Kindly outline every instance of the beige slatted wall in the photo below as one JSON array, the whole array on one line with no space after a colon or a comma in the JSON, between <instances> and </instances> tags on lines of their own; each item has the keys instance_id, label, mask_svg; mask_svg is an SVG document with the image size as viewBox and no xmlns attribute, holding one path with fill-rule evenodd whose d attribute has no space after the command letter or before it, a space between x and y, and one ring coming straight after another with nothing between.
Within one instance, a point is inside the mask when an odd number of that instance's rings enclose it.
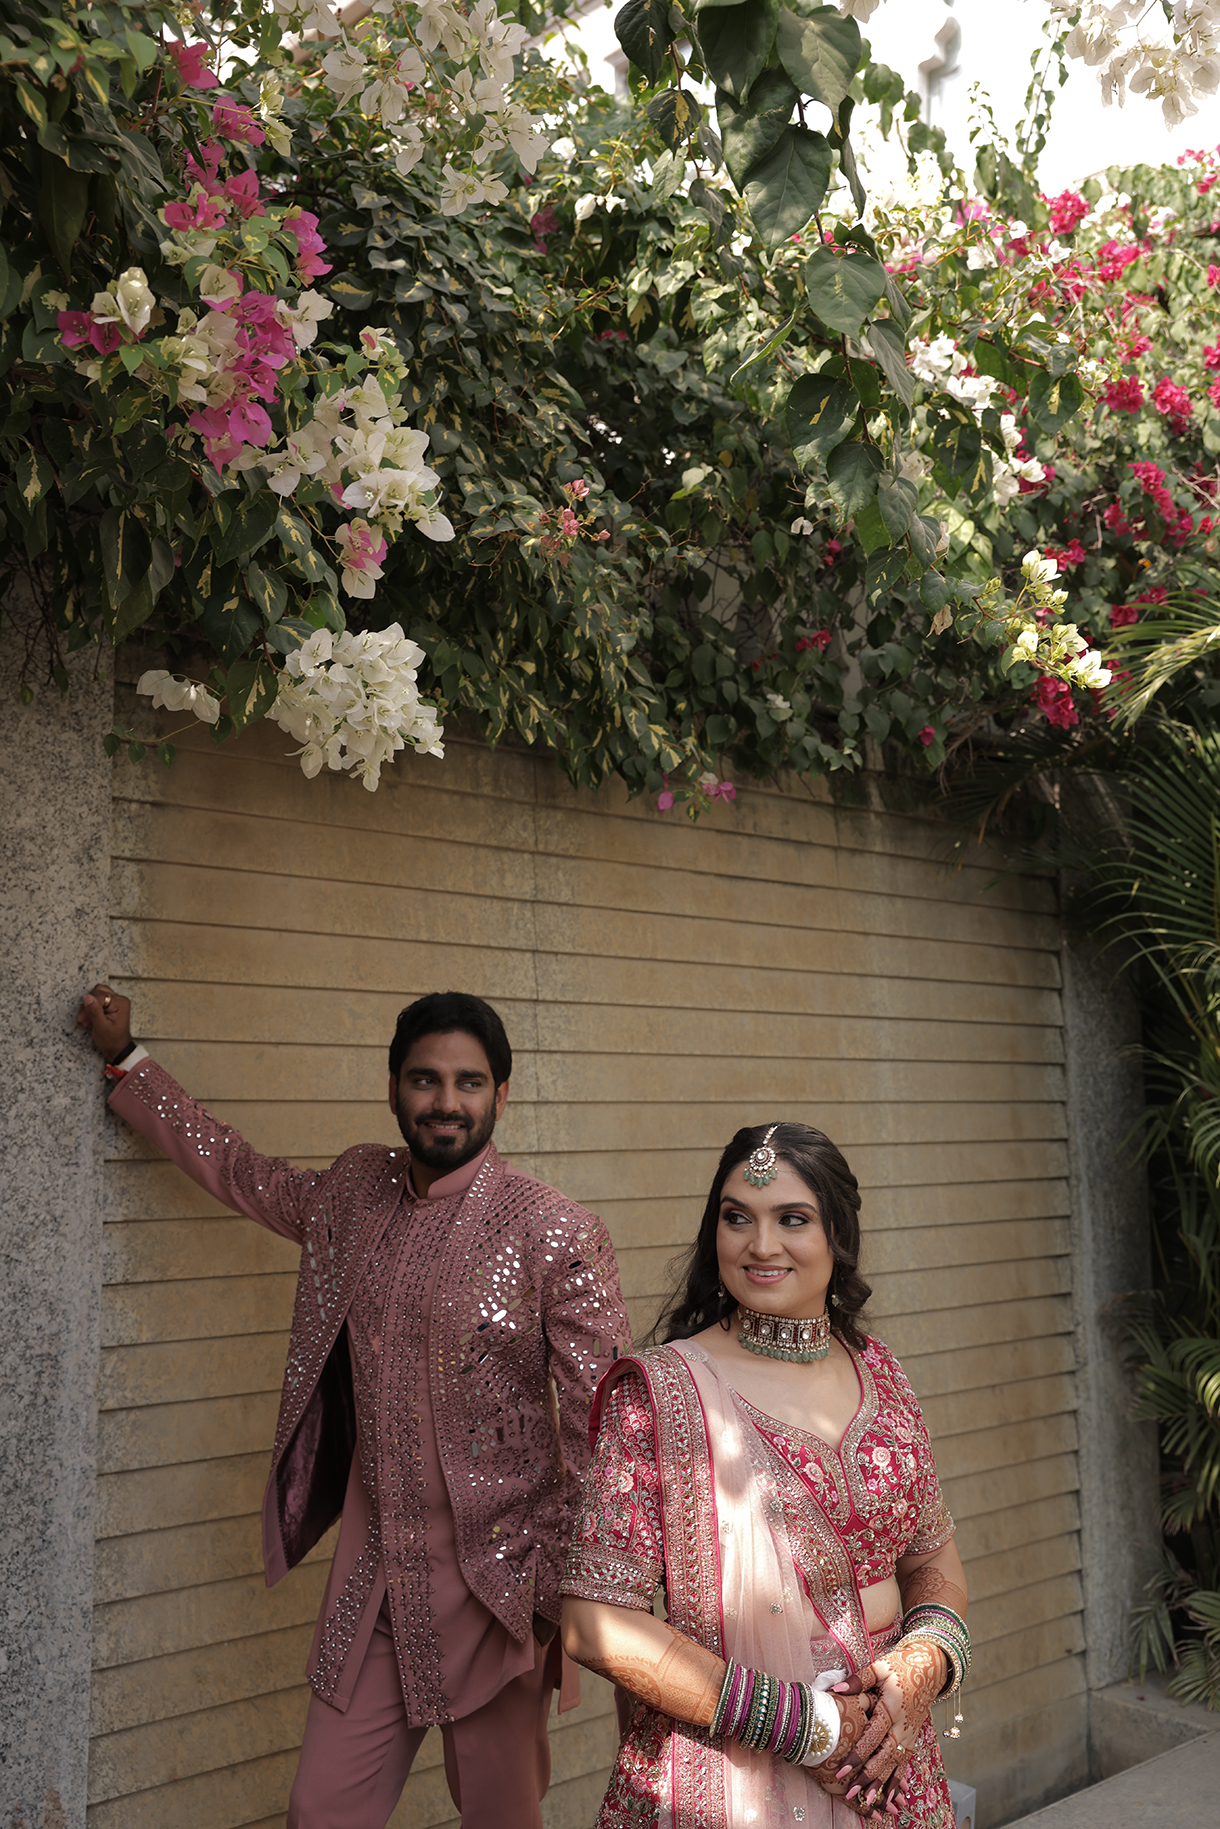
<instances>
[{"instance_id":1,"label":"beige slatted wall","mask_svg":"<svg viewBox=\"0 0 1220 1829\"><path fill-rule=\"evenodd\" d=\"M875 1329L896 1348L924 1401L971 1577L977 1671L952 1769L981 1788L983 1829L1078 1761L1084 1734L1058 944L1046 885L1009 882L982 896L984 868L949 876L936 863L937 830L907 813L835 809L825 797L754 788L695 827L617 795L576 796L546 760L455 743L444 762L410 760L389 771L376 797L345 780L304 781L277 732L261 728L236 748L189 741L172 770L120 765L115 778L113 977L134 996L138 1031L173 1072L262 1149L321 1164L355 1139L394 1135L384 1098L384 1047L401 1003L433 987L469 987L501 1008L518 1054L503 1149L607 1217L637 1324L651 1323L673 1253L692 1233L718 1148L739 1123L789 1115L815 1120L843 1145L863 1184ZM271 1593L261 1584L256 1517L274 1419L295 1267L288 1245L215 1207L115 1124L109 1159L91 1829L221 1829L281 1823L306 1698L301 1677L329 1545ZM613 1741L604 1685L555 1732L549 1829L588 1829ZM427 1743L394 1829L453 1821L436 1748Z\"/></svg>"}]
</instances>

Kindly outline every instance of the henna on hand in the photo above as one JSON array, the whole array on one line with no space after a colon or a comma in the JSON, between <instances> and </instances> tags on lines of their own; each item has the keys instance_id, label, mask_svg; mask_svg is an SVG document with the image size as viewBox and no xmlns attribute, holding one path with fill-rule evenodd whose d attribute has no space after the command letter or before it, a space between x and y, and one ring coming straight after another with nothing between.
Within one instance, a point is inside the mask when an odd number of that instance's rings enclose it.
<instances>
[{"instance_id":1,"label":"henna on hand","mask_svg":"<svg viewBox=\"0 0 1220 1829\"><path fill-rule=\"evenodd\" d=\"M836 1782L836 1774L847 1752L858 1743L868 1725L871 1712L876 1705L877 1698L873 1691L859 1696L844 1697L835 1693L834 1698L840 1709L841 1720L840 1735L834 1752L818 1765L809 1768L822 1788L836 1795L842 1795L847 1787Z\"/></svg>"},{"instance_id":2,"label":"henna on hand","mask_svg":"<svg viewBox=\"0 0 1220 1829\"><path fill-rule=\"evenodd\" d=\"M965 1591L948 1577L933 1561L910 1572L904 1580L902 1591L904 1613L922 1602L936 1601L963 1616L966 1612L967 1598Z\"/></svg>"},{"instance_id":3,"label":"henna on hand","mask_svg":"<svg viewBox=\"0 0 1220 1829\"><path fill-rule=\"evenodd\" d=\"M658 1621L649 1620L651 1643L639 1643L639 1636L626 1627L620 1641L604 1645L596 1656L586 1653L578 1660L593 1672L605 1676L662 1713L699 1726L711 1725L726 1669L724 1660Z\"/></svg>"}]
</instances>

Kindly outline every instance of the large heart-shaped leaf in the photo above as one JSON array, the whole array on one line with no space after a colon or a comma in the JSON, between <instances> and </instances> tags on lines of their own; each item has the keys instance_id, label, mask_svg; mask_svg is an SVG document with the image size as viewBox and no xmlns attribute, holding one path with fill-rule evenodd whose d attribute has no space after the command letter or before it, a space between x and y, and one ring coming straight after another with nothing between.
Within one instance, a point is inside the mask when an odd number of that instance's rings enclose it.
<instances>
[{"instance_id":1,"label":"large heart-shaped leaf","mask_svg":"<svg viewBox=\"0 0 1220 1829\"><path fill-rule=\"evenodd\" d=\"M740 100L746 100L752 83L764 68L774 39L779 9L778 0L739 0L738 4L705 6L699 10L697 32L706 68L721 89Z\"/></svg>"},{"instance_id":2,"label":"large heart-shaped leaf","mask_svg":"<svg viewBox=\"0 0 1220 1829\"><path fill-rule=\"evenodd\" d=\"M1046 433L1054 432L1076 413L1084 400L1084 391L1078 376L1074 373L1055 378L1043 369L1034 373L1029 386L1029 414Z\"/></svg>"},{"instance_id":3,"label":"large heart-shaped leaf","mask_svg":"<svg viewBox=\"0 0 1220 1829\"><path fill-rule=\"evenodd\" d=\"M861 35L855 19L842 17L834 6L807 10L799 5L796 10L782 5L779 14L776 42L781 64L802 94L822 102L835 116L859 65L861 56Z\"/></svg>"},{"instance_id":4,"label":"large heart-shaped leaf","mask_svg":"<svg viewBox=\"0 0 1220 1829\"><path fill-rule=\"evenodd\" d=\"M855 392L844 380L815 375L806 375L798 379L791 390L785 409L789 436L799 463L805 464L814 459L824 462L832 450L844 440L857 422L858 402Z\"/></svg>"},{"instance_id":5,"label":"large heart-shaped leaf","mask_svg":"<svg viewBox=\"0 0 1220 1829\"><path fill-rule=\"evenodd\" d=\"M787 126L772 149L749 170L742 192L754 222L768 248L775 251L808 224L824 198L833 166L830 149L824 135L800 126Z\"/></svg>"},{"instance_id":6,"label":"large heart-shaped leaf","mask_svg":"<svg viewBox=\"0 0 1220 1829\"><path fill-rule=\"evenodd\" d=\"M631 62L645 77L650 86L658 83L664 70L667 51L675 36L669 24L670 0L626 0L615 15L614 27L619 43Z\"/></svg>"},{"instance_id":7,"label":"large heart-shaped leaf","mask_svg":"<svg viewBox=\"0 0 1220 1829\"><path fill-rule=\"evenodd\" d=\"M884 460L875 446L858 441L839 445L831 454L826 467L830 493L842 517L846 519L858 513L877 494L878 480L884 467Z\"/></svg>"},{"instance_id":8,"label":"large heart-shaped leaf","mask_svg":"<svg viewBox=\"0 0 1220 1829\"><path fill-rule=\"evenodd\" d=\"M774 147L789 122L799 97L798 91L782 69L765 69L752 83L747 103L741 104L725 89L717 93L717 111L723 146L724 160L734 184L741 191L750 168Z\"/></svg>"},{"instance_id":9,"label":"large heart-shaped leaf","mask_svg":"<svg viewBox=\"0 0 1220 1829\"><path fill-rule=\"evenodd\" d=\"M829 329L854 337L858 336L865 320L885 292L886 274L881 263L862 253L837 254L831 247L822 246L808 258L804 269L806 288L812 309Z\"/></svg>"}]
</instances>

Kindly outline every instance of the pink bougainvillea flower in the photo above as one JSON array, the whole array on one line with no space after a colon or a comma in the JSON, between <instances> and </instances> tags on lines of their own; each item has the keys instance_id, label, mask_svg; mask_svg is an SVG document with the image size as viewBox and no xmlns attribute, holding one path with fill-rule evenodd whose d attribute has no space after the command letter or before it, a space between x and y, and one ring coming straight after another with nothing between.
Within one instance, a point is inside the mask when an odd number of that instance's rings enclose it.
<instances>
[{"instance_id":1,"label":"pink bougainvillea flower","mask_svg":"<svg viewBox=\"0 0 1220 1829\"><path fill-rule=\"evenodd\" d=\"M1112 240L1104 244L1098 252L1095 262L1095 272L1097 277L1104 281L1115 281L1121 278L1125 269L1139 259L1141 251L1138 246L1123 246Z\"/></svg>"},{"instance_id":2,"label":"pink bougainvillea flower","mask_svg":"<svg viewBox=\"0 0 1220 1829\"><path fill-rule=\"evenodd\" d=\"M1136 603L1112 606L1109 613L1110 626L1115 629L1135 624L1139 618L1139 610Z\"/></svg>"},{"instance_id":3,"label":"pink bougainvillea flower","mask_svg":"<svg viewBox=\"0 0 1220 1829\"><path fill-rule=\"evenodd\" d=\"M1073 699L1070 687L1062 681L1044 675L1039 681L1032 698L1052 726L1065 729L1079 723L1079 715Z\"/></svg>"},{"instance_id":4,"label":"pink bougainvillea flower","mask_svg":"<svg viewBox=\"0 0 1220 1829\"><path fill-rule=\"evenodd\" d=\"M1105 404L1112 411L1137 414L1143 405L1144 393L1139 377L1129 376L1110 383L1106 386L1104 394Z\"/></svg>"},{"instance_id":5,"label":"pink bougainvillea flower","mask_svg":"<svg viewBox=\"0 0 1220 1829\"><path fill-rule=\"evenodd\" d=\"M571 509L565 507L560 513L560 533L566 537L571 538L578 536L580 529L580 522Z\"/></svg>"},{"instance_id":6,"label":"pink bougainvillea flower","mask_svg":"<svg viewBox=\"0 0 1220 1829\"><path fill-rule=\"evenodd\" d=\"M1207 391L1209 400L1216 405L1220 405L1220 380L1210 386Z\"/></svg>"},{"instance_id":7,"label":"pink bougainvillea flower","mask_svg":"<svg viewBox=\"0 0 1220 1829\"><path fill-rule=\"evenodd\" d=\"M1220 339L1216 344L1210 346L1204 345L1202 352L1202 357L1205 368L1212 371L1220 369Z\"/></svg>"},{"instance_id":8,"label":"pink bougainvillea flower","mask_svg":"<svg viewBox=\"0 0 1220 1829\"><path fill-rule=\"evenodd\" d=\"M1167 602L1168 592L1166 586L1154 586L1147 588L1136 597L1135 602L1155 605Z\"/></svg>"},{"instance_id":9,"label":"pink bougainvillea flower","mask_svg":"<svg viewBox=\"0 0 1220 1829\"><path fill-rule=\"evenodd\" d=\"M189 151L186 156L185 169L187 177L195 184L199 184L211 195L223 194L224 186L218 175L219 169L225 158L225 150L217 141L209 140L202 143L200 150L203 160L202 166Z\"/></svg>"},{"instance_id":10,"label":"pink bougainvillea flower","mask_svg":"<svg viewBox=\"0 0 1220 1829\"><path fill-rule=\"evenodd\" d=\"M192 45L170 40L165 46L176 65L182 86L203 89L219 87L219 79L206 65L204 60L210 53L210 47L201 41Z\"/></svg>"},{"instance_id":11,"label":"pink bougainvillea flower","mask_svg":"<svg viewBox=\"0 0 1220 1829\"><path fill-rule=\"evenodd\" d=\"M536 245L541 252L545 253L547 240L559 227L559 219L553 207L548 203L530 218L530 231Z\"/></svg>"},{"instance_id":12,"label":"pink bougainvillea flower","mask_svg":"<svg viewBox=\"0 0 1220 1829\"><path fill-rule=\"evenodd\" d=\"M1050 213L1049 227L1053 235L1071 233L1090 211L1090 205L1082 196L1071 191L1065 191L1058 196L1047 200Z\"/></svg>"},{"instance_id":13,"label":"pink bougainvillea flower","mask_svg":"<svg viewBox=\"0 0 1220 1829\"><path fill-rule=\"evenodd\" d=\"M797 653L812 650L823 652L829 647L833 638L830 630L821 629L808 636L804 636L797 639L795 646Z\"/></svg>"},{"instance_id":14,"label":"pink bougainvillea flower","mask_svg":"<svg viewBox=\"0 0 1220 1829\"><path fill-rule=\"evenodd\" d=\"M674 804L674 793L667 788L657 797L656 806L658 811L665 812L671 809Z\"/></svg>"},{"instance_id":15,"label":"pink bougainvillea flower","mask_svg":"<svg viewBox=\"0 0 1220 1829\"><path fill-rule=\"evenodd\" d=\"M937 733L933 727L929 725L922 728L918 734L918 740L924 747L928 747L935 741Z\"/></svg>"},{"instance_id":16,"label":"pink bougainvillea flower","mask_svg":"<svg viewBox=\"0 0 1220 1829\"><path fill-rule=\"evenodd\" d=\"M89 313L82 311L64 310L57 313L57 324L61 342L68 348L74 348L84 344L89 338L92 321Z\"/></svg>"},{"instance_id":17,"label":"pink bougainvillea flower","mask_svg":"<svg viewBox=\"0 0 1220 1829\"><path fill-rule=\"evenodd\" d=\"M1171 431L1178 432L1185 428L1192 412L1192 403L1185 389L1171 381L1167 375L1158 382L1154 392L1153 399L1156 409L1171 420Z\"/></svg>"},{"instance_id":18,"label":"pink bougainvillea flower","mask_svg":"<svg viewBox=\"0 0 1220 1829\"><path fill-rule=\"evenodd\" d=\"M317 232L318 224L317 216L303 209L297 209L284 218L284 229L296 239L298 247L297 274L300 279L308 280L322 276L332 270L331 264L321 261L319 256L326 251L326 244Z\"/></svg>"},{"instance_id":19,"label":"pink bougainvillea flower","mask_svg":"<svg viewBox=\"0 0 1220 1829\"><path fill-rule=\"evenodd\" d=\"M266 137L251 108L245 104L222 100L213 106L212 121L214 131L223 139L233 143L244 143L256 146L262 145Z\"/></svg>"},{"instance_id":20,"label":"pink bougainvillea flower","mask_svg":"<svg viewBox=\"0 0 1220 1829\"><path fill-rule=\"evenodd\" d=\"M583 499L589 495L589 484L582 479L576 479L564 485L567 493L577 499Z\"/></svg>"},{"instance_id":21,"label":"pink bougainvillea flower","mask_svg":"<svg viewBox=\"0 0 1220 1829\"><path fill-rule=\"evenodd\" d=\"M168 227L178 231L207 230L222 227L226 221L224 207L198 184L194 188L190 200L174 200L163 207L162 216Z\"/></svg>"},{"instance_id":22,"label":"pink bougainvillea flower","mask_svg":"<svg viewBox=\"0 0 1220 1829\"><path fill-rule=\"evenodd\" d=\"M1117 536L1131 534L1131 527L1126 518L1121 504L1117 501L1108 505L1103 513L1102 518L1104 525Z\"/></svg>"},{"instance_id":23,"label":"pink bougainvillea flower","mask_svg":"<svg viewBox=\"0 0 1220 1829\"><path fill-rule=\"evenodd\" d=\"M224 182L223 192L243 219L266 214L265 207L259 198L258 174L252 169L248 169Z\"/></svg>"}]
</instances>

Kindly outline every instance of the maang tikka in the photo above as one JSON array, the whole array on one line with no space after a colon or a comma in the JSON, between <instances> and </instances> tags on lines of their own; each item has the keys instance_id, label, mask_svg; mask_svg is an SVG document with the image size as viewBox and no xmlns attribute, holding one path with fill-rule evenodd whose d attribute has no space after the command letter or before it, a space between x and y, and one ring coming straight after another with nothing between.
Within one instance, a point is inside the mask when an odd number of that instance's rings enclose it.
<instances>
[{"instance_id":1,"label":"maang tikka","mask_svg":"<svg viewBox=\"0 0 1220 1829\"><path fill-rule=\"evenodd\" d=\"M762 1143L750 1155L743 1171L744 1181L757 1188L764 1188L777 1178L777 1158L775 1150L770 1145L770 1140L779 1125L772 1125L767 1131Z\"/></svg>"}]
</instances>

